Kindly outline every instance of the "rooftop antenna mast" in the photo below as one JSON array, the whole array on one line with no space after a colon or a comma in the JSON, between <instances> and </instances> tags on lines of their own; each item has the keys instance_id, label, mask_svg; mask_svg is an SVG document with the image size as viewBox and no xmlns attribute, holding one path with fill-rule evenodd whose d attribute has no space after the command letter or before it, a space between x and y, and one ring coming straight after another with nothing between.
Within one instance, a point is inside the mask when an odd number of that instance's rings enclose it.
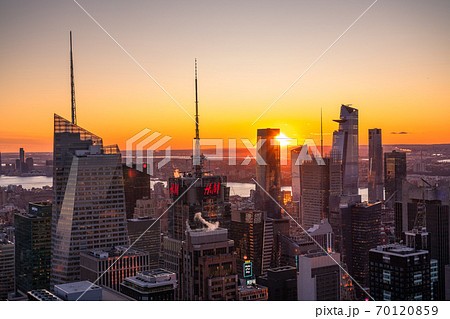
<instances>
[{"instance_id":1,"label":"rooftop antenna mast","mask_svg":"<svg viewBox=\"0 0 450 319\"><path fill-rule=\"evenodd\" d=\"M72 120L72 124L77 124L76 113L75 91L74 80L73 60L72 45L72 33L70 30L70 61L71 81L71 110Z\"/></svg>"},{"instance_id":2,"label":"rooftop antenna mast","mask_svg":"<svg viewBox=\"0 0 450 319\"><path fill-rule=\"evenodd\" d=\"M322 106L321 108L321 154L322 158L324 156L323 151L323 128L322 113Z\"/></svg>"},{"instance_id":3,"label":"rooftop antenna mast","mask_svg":"<svg viewBox=\"0 0 450 319\"><path fill-rule=\"evenodd\" d=\"M195 59L195 105L196 109L195 120L196 123L195 142L194 156L193 159L195 172L195 176L197 177L201 177L202 175L202 162L203 158L200 154L200 147L199 126L198 101L197 68L197 59Z\"/></svg>"}]
</instances>

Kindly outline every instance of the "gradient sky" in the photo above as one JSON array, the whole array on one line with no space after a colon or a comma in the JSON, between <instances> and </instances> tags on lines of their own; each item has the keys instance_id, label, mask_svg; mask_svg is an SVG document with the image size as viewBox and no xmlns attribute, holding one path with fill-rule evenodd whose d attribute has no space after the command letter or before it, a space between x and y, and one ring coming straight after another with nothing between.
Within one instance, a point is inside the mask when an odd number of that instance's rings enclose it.
<instances>
[{"instance_id":1,"label":"gradient sky","mask_svg":"<svg viewBox=\"0 0 450 319\"><path fill-rule=\"evenodd\" d=\"M450 143L449 109L450 105L450 0L379 0L317 64L252 127L254 120L371 4L372 0L256 1L172 1L78 0L81 4L190 113L194 114L194 86L193 78L194 58L199 58L199 89L201 136L207 138L248 138L255 141L257 128L278 127L289 137L318 139L320 128L320 108L323 107L325 143L329 144L337 124L331 121L339 116L340 103L349 103L360 110L360 144L367 144L367 129L376 127L383 128L384 144L419 143ZM53 112L70 119L69 30L73 31L76 96L78 124L103 138L106 144L118 143L125 150L125 140L146 127L173 137L172 148L190 148L195 123L71 0L0 0L0 152L17 152L20 146L27 151L52 151Z\"/></svg>"}]
</instances>

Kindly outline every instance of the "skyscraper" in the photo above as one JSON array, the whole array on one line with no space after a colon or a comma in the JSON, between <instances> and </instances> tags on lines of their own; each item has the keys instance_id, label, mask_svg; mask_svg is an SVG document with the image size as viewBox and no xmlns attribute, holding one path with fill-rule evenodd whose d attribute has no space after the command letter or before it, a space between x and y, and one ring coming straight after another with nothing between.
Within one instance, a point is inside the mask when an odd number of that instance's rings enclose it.
<instances>
[{"instance_id":1,"label":"skyscraper","mask_svg":"<svg viewBox=\"0 0 450 319\"><path fill-rule=\"evenodd\" d=\"M25 160L25 152L23 148L20 148L19 155L19 159L20 163L19 168L20 172L22 173L26 171Z\"/></svg>"},{"instance_id":2,"label":"skyscraper","mask_svg":"<svg viewBox=\"0 0 450 319\"><path fill-rule=\"evenodd\" d=\"M356 281L364 288L369 288L369 250L377 247L380 243L381 209L381 203L371 204L361 203L352 206L351 220L351 244L351 261L348 257L346 261L349 272ZM365 293L361 291L359 285L356 289L357 296L361 297L365 297ZM344 238L345 241L349 241L350 238Z\"/></svg>"},{"instance_id":3,"label":"skyscraper","mask_svg":"<svg viewBox=\"0 0 450 319\"><path fill-rule=\"evenodd\" d=\"M287 266L281 266L283 267L272 268L268 270L266 274L257 278L257 283L266 287L268 287L269 292L268 301L297 301L297 271L295 267Z\"/></svg>"},{"instance_id":4,"label":"skyscraper","mask_svg":"<svg viewBox=\"0 0 450 319\"><path fill-rule=\"evenodd\" d=\"M135 164L133 167L129 167L123 163L123 170L124 184L125 194L126 214L128 219L133 218L134 212L136 205L137 200L150 197L151 190L150 183L150 177L146 171L142 172L137 169Z\"/></svg>"},{"instance_id":5,"label":"skyscraper","mask_svg":"<svg viewBox=\"0 0 450 319\"><path fill-rule=\"evenodd\" d=\"M182 276L182 296L183 300L208 300L212 301L227 300L237 300L238 277L236 273L236 256L234 252L234 242L228 238L228 230L219 228L214 230L206 228L192 230L187 230L187 235L186 240L183 244L183 249L184 267Z\"/></svg>"},{"instance_id":6,"label":"skyscraper","mask_svg":"<svg viewBox=\"0 0 450 319\"><path fill-rule=\"evenodd\" d=\"M232 219L231 228L229 232L229 237L234 241L234 245L237 257L237 266L236 266L239 277L243 277L244 262L252 262L252 276L258 276L266 272L270 265L270 261L272 252L271 241L269 247L264 246L264 239L268 236L273 239L273 227L268 227L264 212L258 211L237 211L232 213Z\"/></svg>"},{"instance_id":7,"label":"skyscraper","mask_svg":"<svg viewBox=\"0 0 450 319\"><path fill-rule=\"evenodd\" d=\"M419 187L404 181L402 185L402 201L396 203L395 210L395 220L396 238L400 241L402 232L408 232L414 229L425 229L429 234L427 242L431 258L438 260L439 282L436 293L437 300L444 300L445 296L445 285L450 285L450 278L446 277L445 269L446 265L450 264L450 190L449 186L439 186L437 187L429 185L425 187Z\"/></svg>"},{"instance_id":8,"label":"skyscraper","mask_svg":"<svg viewBox=\"0 0 450 319\"><path fill-rule=\"evenodd\" d=\"M15 247L16 261L15 265L16 289L26 294L29 290L46 289L50 289L51 257L51 223L52 205L48 202L40 202L36 203L30 203L28 213L16 213L14 217L15 235Z\"/></svg>"},{"instance_id":9,"label":"skyscraper","mask_svg":"<svg viewBox=\"0 0 450 319\"><path fill-rule=\"evenodd\" d=\"M402 183L406 178L407 174L406 165L406 152L397 152L395 150L389 153L384 153L384 167L385 197L387 201L392 195L393 197L391 203L394 203L402 200Z\"/></svg>"},{"instance_id":10,"label":"skyscraper","mask_svg":"<svg viewBox=\"0 0 450 319\"><path fill-rule=\"evenodd\" d=\"M432 276L430 271L433 264L430 263L430 257L428 251L424 250L418 250L398 244L390 244L392 245L380 246L369 251L370 262L370 293L376 301L390 300L395 301L401 301L432 300L431 287Z\"/></svg>"},{"instance_id":11,"label":"skyscraper","mask_svg":"<svg viewBox=\"0 0 450 319\"><path fill-rule=\"evenodd\" d=\"M195 145L192 157L192 168L191 172L185 172L178 177L170 178L168 182L169 192L171 199L176 202L171 208L168 213L168 236L177 240L181 240L185 239L185 231L188 224L191 229L195 229L203 226L202 222L193 220L196 213L201 212L202 217L207 221L212 223L219 222L220 227L229 229L231 221L231 210L229 200L230 189L227 185L227 180L226 176L220 176L211 174L204 171L203 164L205 157L201 154L200 145L199 117L198 108L197 66L197 61L195 61L195 103L196 107L195 122L195 136L194 141ZM179 197L187 190L183 197Z\"/></svg>"},{"instance_id":12,"label":"skyscraper","mask_svg":"<svg viewBox=\"0 0 450 319\"><path fill-rule=\"evenodd\" d=\"M324 252L317 252L298 256L298 267L299 271L297 287L298 291L298 300L309 301L340 301L340 268L338 264L340 263L340 255L337 253L330 253L330 256Z\"/></svg>"},{"instance_id":13,"label":"skyscraper","mask_svg":"<svg viewBox=\"0 0 450 319\"><path fill-rule=\"evenodd\" d=\"M369 162L368 185L368 196L369 202L374 202L378 201L383 200L383 153L382 140L381 129L374 128L376 129L369 129Z\"/></svg>"},{"instance_id":14,"label":"skyscraper","mask_svg":"<svg viewBox=\"0 0 450 319\"><path fill-rule=\"evenodd\" d=\"M13 293L15 284L14 278L15 252L14 244L6 239L3 233L0 233L0 300L6 300L9 293Z\"/></svg>"},{"instance_id":15,"label":"skyscraper","mask_svg":"<svg viewBox=\"0 0 450 319\"><path fill-rule=\"evenodd\" d=\"M136 242L131 248L149 253L149 268L154 269L159 267L159 263L161 246L161 233L160 220L156 220L155 218L150 218L146 218L128 219L127 224L128 233L130 240L130 245Z\"/></svg>"},{"instance_id":16,"label":"skyscraper","mask_svg":"<svg viewBox=\"0 0 450 319\"><path fill-rule=\"evenodd\" d=\"M332 157L338 160L342 161L342 189L344 195L351 195L358 194L359 158L358 110L347 105L342 105L340 112L340 119L333 121L339 123L339 129L333 133Z\"/></svg>"},{"instance_id":17,"label":"skyscraper","mask_svg":"<svg viewBox=\"0 0 450 319\"><path fill-rule=\"evenodd\" d=\"M280 143L276 138L280 133L280 129L274 129L269 128L265 129L257 129L257 142L258 147L256 156L257 160L256 167L256 181L260 186L256 185L256 208L259 210L266 211L269 218L277 219L281 218L281 208L277 205L281 203L281 188Z\"/></svg>"},{"instance_id":18,"label":"skyscraper","mask_svg":"<svg viewBox=\"0 0 450 319\"><path fill-rule=\"evenodd\" d=\"M300 210L302 226L306 229L313 227L314 224L319 224L321 220L328 217L330 192L330 158L324 158L325 165L319 165L315 160L311 161L304 161L302 165L299 165L300 175Z\"/></svg>"},{"instance_id":19,"label":"skyscraper","mask_svg":"<svg viewBox=\"0 0 450 319\"><path fill-rule=\"evenodd\" d=\"M95 249L109 249L116 246L129 244L126 225L125 202L121 159L121 155L117 146L103 146L102 139L55 114L54 125L54 174L53 179L54 195L52 219L52 283L54 284L80 280L80 251Z\"/></svg>"}]
</instances>

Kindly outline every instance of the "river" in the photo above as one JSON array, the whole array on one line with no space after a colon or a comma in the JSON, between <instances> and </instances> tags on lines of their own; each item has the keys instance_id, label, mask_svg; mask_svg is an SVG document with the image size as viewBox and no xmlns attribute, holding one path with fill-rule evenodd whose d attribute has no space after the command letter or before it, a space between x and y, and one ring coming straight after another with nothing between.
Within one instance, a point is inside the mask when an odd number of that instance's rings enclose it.
<instances>
[{"instance_id":1,"label":"river","mask_svg":"<svg viewBox=\"0 0 450 319\"><path fill-rule=\"evenodd\" d=\"M42 176L32 176L28 177L14 176L6 176L2 175L0 178L0 187L4 187L10 185L22 185L22 187L26 189L37 188L41 188L44 186L52 186L52 177ZM250 194L250 190L255 189L255 184L251 183L242 183L228 182L227 184L230 188L230 195L238 195L242 197L248 197ZM368 188L360 188L358 193L362 196L362 201L368 201ZM151 183L152 188L154 184L161 181L156 180L152 180ZM287 186L281 189L291 191L291 186ZM165 185L167 184L164 180L163 183Z\"/></svg>"}]
</instances>

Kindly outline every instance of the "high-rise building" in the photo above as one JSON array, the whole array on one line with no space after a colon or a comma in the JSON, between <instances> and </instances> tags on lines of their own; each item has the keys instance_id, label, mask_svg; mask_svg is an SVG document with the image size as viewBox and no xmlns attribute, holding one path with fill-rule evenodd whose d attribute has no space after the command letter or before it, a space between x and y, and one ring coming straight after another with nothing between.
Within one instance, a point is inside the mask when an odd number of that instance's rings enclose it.
<instances>
[{"instance_id":1,"label":"high-rise building","mask_svg":"<svg viewBox=\"0 0 450 319\"><path fill-rule=\"evenodd\" d=\"M54 167L53 185L54 193L52 220L52 284L68 282L79 280L80 276L80 251L96 249L110 249L116 246L128 245L128 238L126 224L125 204L121 155L117 146L103 146L102 139L55 114L54 123Z\"/></svg>"},{"instance_id":2,"label":"high-rise building","mask_svg":"<svg viewBox=\"0 0 450 319\"><path fill-rule=\"evenodd\" d=\"M257 210L266 211L267 213L267 217L275 219L281 218L281 210L279 206L281 202L281 176L280 155L281 157L280 143L276 138L280 133L280 129L274 129L269 128L265 129L257 129L257 142L256 165L256 181L261 186L256 186L255 202Z\"/></svg>"},{"instance_id":3,"label":"high-rise building","mask_svg":"<svg viewBox=\"0 0 450 319\"><path fill-rule=\"evenodd\" d=\"M269 248L264 246L265 238L269 237L273 240L273 227L267 227L272 223L265 218L265 213L261 211L237 211L232 213L232 219L231 228L229 232L229 238L233 240L237 258L237 266L236 266L239 277L243 277L244 263L248 262L252 263L252 276L258 276L264 273L270 266L270 261L272 253L272 243L268 240L265 242L270 244Z\"/></svg>"},{"instance_id":4,"label":"high-rise building","mask_svg":"<svg viewBox=\"0 0 450 319\"><path fill-rule=\"evenodd\" d=\"M150 185L150 177L146 171L141 171L136 168L136 165L133 165L133 167L129 167L123 163L123 176L124 180L125 200L126 211L127 219L134 218L134 212L136 205L136 201L145 198L149 198L151 190Z\"/></svg>"},{"instance_id":5,"label":"high-rise building","mask_svg":"<svg viewBox=\"0 0 450 319\"><path fill-rule=\"evenodd\" d=\"M383 153L382 140L381 129L376 128L374 129L369 129L369 159L368 182L368 196L369 202L375 202L383 200Z\"/></svg>"},{"instance_id":6,"label":"high-rise building","mask_svg":"<svg viewBox=\"0 0 450 319\"><path fill-rule=\"evenodd\" d=\"M128 277L121 283L120 287L121 293L131 297L138 301L171 301L175 300L175 290L177 283L176 274L172 272L162 269L155 269L148 271L141 272L135 275L137 276Z\"/></svg>"},{"instance_id":7,"label":"high-rise building","mask_svg":"<svg viewBox=\"0 0 450 319\"><path fill-rule=\"evenodd\" d=\"M370 293L376 301L390 300L399 301L432 300L431 285L432 280L437 279L432 277L437 275L435 269L432 276L431 268L435 264L430 262L430 256L428 251L424 250L418 250L403 245L395 244L391 244L371 249L369 253L370 263Z\"/></svg>"},{"instance_id":8,"label":"high-rise building","mask_svg":"<svg viewBox=\"0 0 450 319\"><path fill-rule=\"evenodd\" d=\"M384 153L384 174L385 192L385 196L386 200L390 199L391 195L393 198L388 202L394 203L402 200L402 183L406 178L407 174L406 163L406 152L399 152L395 150L389 153Z\"/></svg>"},{"instance_id":9,"label":"high-rise building","mask_svg":"<svg viewBox=\"0 0 450 319\"><path fill-rule=\"evenodd\" d=\"M33 158L30 157L26 159L25 166L27 171L30 172L34 169L34 162Z\"/></svg>"},{"instance_id":10,"label":"high-rise building","mask_svg":"<svg viewBox=\"0 0 450 319\"><path fill-rule=\"evenodd\" d=\"M15 249L16 261L15 265L16 289L26 294L29 290L50 289L51 257L51 223L52 205L48 202L37 202L35 203L29 203L29 208L28 213L16 213L14 217L15 235Z\"/></svg>"},{"instance_id":11,"label":"high-rise building","mask_svg":"<svg viewBox=\"0 0 450 319\"><path fill-rule=\"evenodd\" d=\"M268 270L266 274L257 278L257 283L264 286L268 288L269 292L268 301L293 301L297 300L297 270L295 267L287 266L281 266L283 267L272 268Z\"/></svg>"},{"instance_id":12,"label":"high-rise building","mask_svg":"<svg viewBox=\"0 0 450 319\"><path fill-rule=\"evenodd\" d=\"M314 224L319 224L322 219L328 218L329 209L330 187L330 158L324 158L324 165L319 165L318 161L304 161L302 165L299 165L300 177L300 210L302 227L306 229L313 227Z\"/></svg>"},{"instance_id":13,"label":"high-rise building","mask_svg":"<svg viewBox=\"0 0 450 319\"><path fill-rule=\"evenodd\" d=\"M364 288L369 288L369 250L377 247L380 243L381 211L381 203L379 202L375 204L361 203L351 207L352 212L351 217L351 238L344 238L345 241L351 241L351 259L347 258L345 261L348 267L349 272L356 281ZM359 297L365 296L365 294L358 285L356 291L356 295Z\"/></svg>"},{"instance_id":14,"label":"high-rise building","mask_svg":"<svg viewBox=\"0 0 450 319\"><path fill-rule=\"evenodd\" d=\"M408 232L412 230L424 230L429 234L428 246L431 258L438 260L439 280L439 284L437 288L437 300L444 300L445 296L445 285L450 283L450 278L446 278L445 266L450 264L450 212L449 208L450 200L450 188L445 186L440 186L436 187L429 185L426 187L419 187L404 181L402 187L402 201L396 203L395 210L395 220L396 238L400 241L402 232Z\"/></svg>"},{"instance_id":15,"label":"high-rise building","mask_svg":"<svg viewBox=\"0 0 450 319\"><path fill-rule=\"evenodd\" d=\"M337 253L333 253L327 254L323 251L321 252L305 254L298 257L298 269L299 269L297 286L298 294L298 300L317 301L340 301L340 255Z\"/></svg>"},{"instance_id":16,"label":"high-rise building","mask_svg":"<svg viewBox=\"0 0 450 319\"><path fill-rule=\"evenodd\" d=\"M183 241L183 257L184 261L182 279L182 296L183 300L209 300L213 301L226 300L237 300L238 277L236 271L236 256L234 252L234 242L228 238L228 230L220 228L214 230L206 228L202 229L188 230L185 243Z\"/></svg>"},{"instance_id":17,"label":"high-rise building","mask_svg":"<svg viewBox=\"0 0 450 319\"><path fill-rule=\"evenodd\" d=\"M130 245L134 243L132 247L134 249L142 251L149 253L149 268L154 269L159 267L159 263L161 246L161 241L160 220L153 218L139 218L137 219L127 219L127 225L128 233L130 240Z\"/></svg>"},{"instance_id":18,"label":"high-rise building","mask_svg":"<svg viewBox=\"0 0 450 319\"><path fill-rule=\"evenodd\" d=\"M351 195L358 194L359 159L358 120L358 110L347 105L342 105L340 111L340 119L334 121L339 123L339 130L333 133L332 156L336 162L338 160L342 162L342 190L344 195Z\"/></svg>"},{"instance_id":19,"label":"high-rise building","mask_svg":"<svg viewBox=\"0 0 450 319\"><path fill-rule=\"evenodd\" d=\"M108 251L104 250L96 250L80 252L81 280L87 280L91 282L95 282L99 285L109 287L117 291L120 291L120 285L125 278L128 277L135 276L138 272L149 271L149 253L121 246L118 246L113 249Z\"/></svg>"},{"instance_id":20,"label":"high-rise building","mask_svg":"<svg viewBox=\"0 0 450 319\"><path fill-rule=\"evenodd\" d=\"M3 171L2 164L2 156L1 155L2 155L0 151L0 176L1 175Z\"/></svg>"},{"instance_id":21,"label":"high-rise building","mask_svg":"<svg viewBox=\"0 0 450 319\"><path fill-rule=\"evenodd\" d=\"M188 174L179 177L169 178L169 190L171 198L176 202L168 212L168 233L169 237L179 240L184 240L186 228L188 224L191 229L201 228L204 225L199 220L194 218L197 213L201 212L202 217L209 222L214 223L218 222L220 227L229 229L231 221L231 206L229 200L229 196L230 188L226 186L226 176L209 175L203 173L198 177ZM187 191L180 199L179 197L187 190Z\"/></svg>"},{"instance_id":22,"label":"high-rise building","mask_svg":"<svg viewBox=\"0 0 450 319\"><path fill-rule=\"evenodd\" d=\"M26 172L25 159L25 152L23 148L20 148L19 155L19 169L21 173Z\"/></svg>"},{"instance_id":23,"label":"high-rise building","mask_svg":"<svg viewBox=\"0 0 450 319\"><path fill-rule=\"evenodd\" d=\"M14 269L15 261L15 251L14 244L6 239L3 233L0 233L0 300L5 300L8 298L8 294L13 293L15 288L15 282L14 278L15 273Z\"/></svg>"}]
</instances>

